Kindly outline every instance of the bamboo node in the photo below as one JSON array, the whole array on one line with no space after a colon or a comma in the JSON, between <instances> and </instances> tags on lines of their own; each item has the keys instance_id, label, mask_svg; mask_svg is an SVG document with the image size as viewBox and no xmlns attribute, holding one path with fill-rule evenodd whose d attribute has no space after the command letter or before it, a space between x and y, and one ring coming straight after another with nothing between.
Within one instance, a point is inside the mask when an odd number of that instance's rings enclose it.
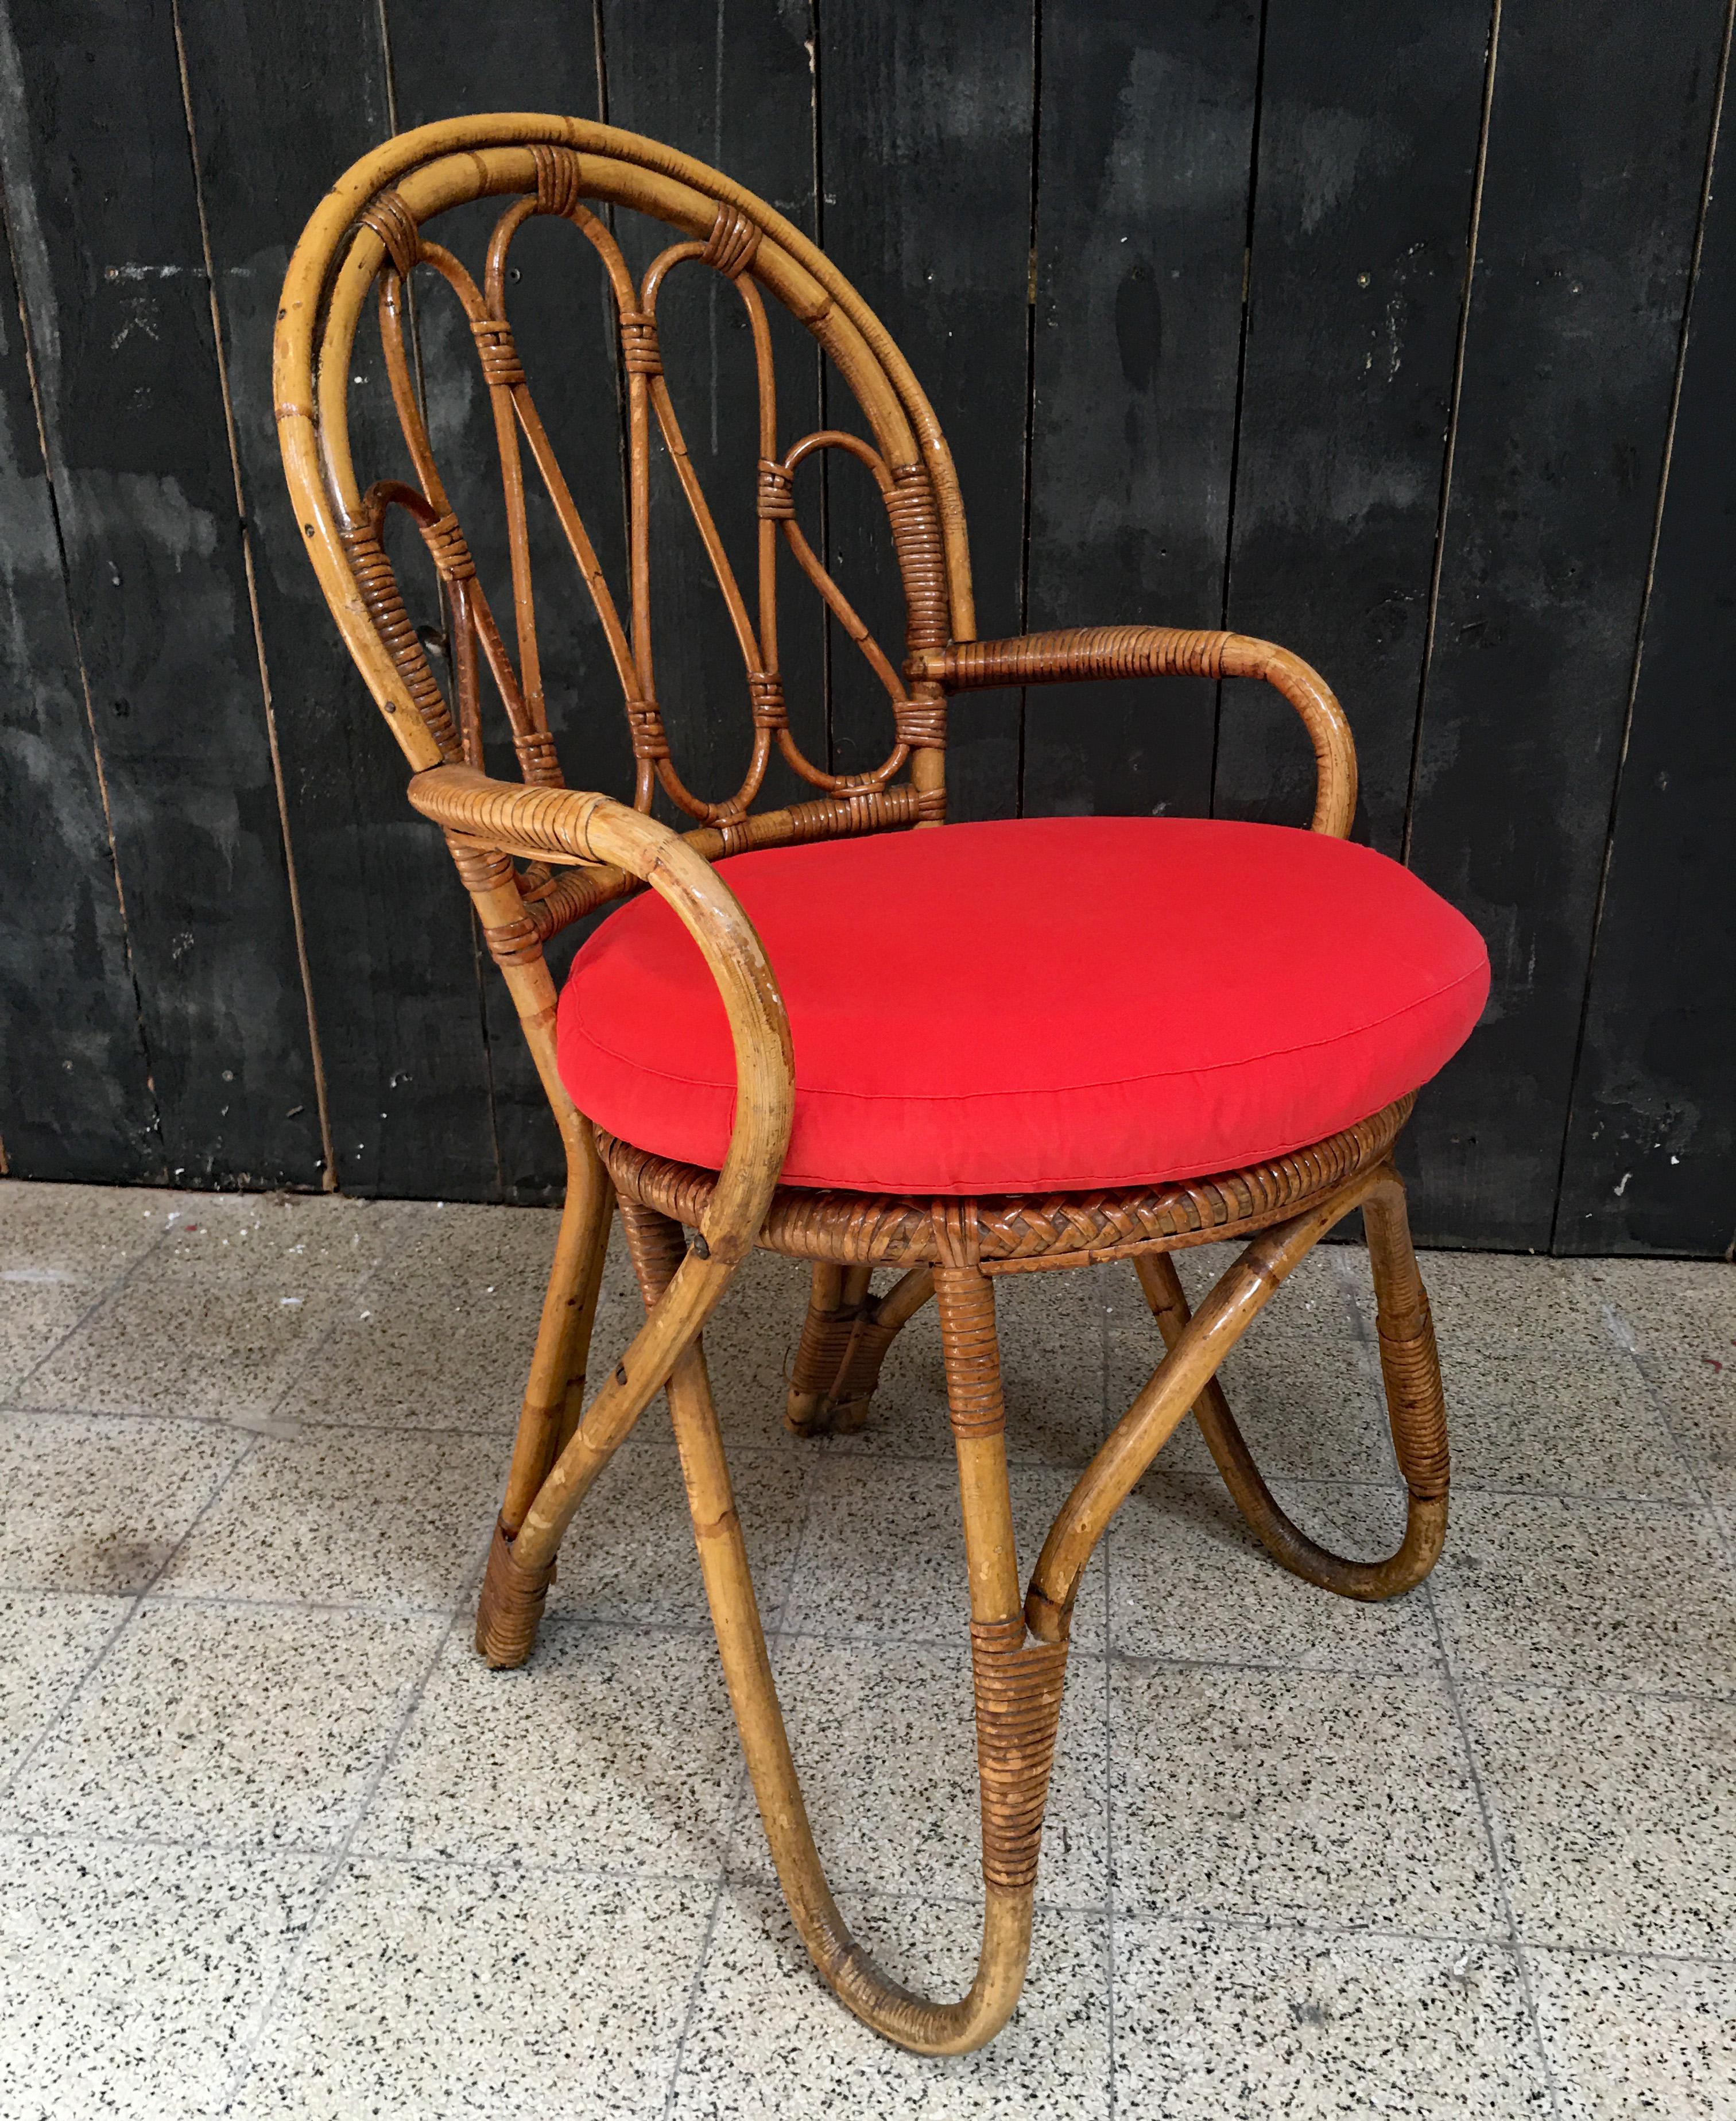
<instances>
[{"instance_id":1,"label":"bamboo node","mask_svg":"<svg viewBox=\"0 0 1736 2121\"><path fill-rule=\"evenodd\" d=\"M369 228L381 239L400 277L407 280L421 255L418 224L396 188L389 188L379 193L358 216L359 223Z\"/></svg>"},{"instance_id":2,"label":"bamboo node","mask_svg":"<svg viewBox=\"0 0 1736 2121\"><path fill-rule=\"evenodd\" d=\"M651 312L623 311L619 318L624 366L628 375L641 375L649 377L661 376L663 371L656 320Z\"/></svg>"},{"instance_id":3,"label":"bamboo node","mask_svg":"<svg viewBox=\"0 0 1736 2121\"><path fill-rule=\"evenodd\" d=\"M538 144L532 149L536 171L538 209L541 213L567 217L579 200L581 186L579 160L576 152L569 147Z\"/></svg>"},{"instance_id":4,"label":"bamboo node","mask_svg":"<svg viewBox=\"0 0 1736 2121\"><path fill-rule=\"evenodd\" d=\"M736 208L724 201L718 202L713 226L701 256L703 261L734 281L750 267L760 243L760 231Z\"/></svg>"}]
</instances>

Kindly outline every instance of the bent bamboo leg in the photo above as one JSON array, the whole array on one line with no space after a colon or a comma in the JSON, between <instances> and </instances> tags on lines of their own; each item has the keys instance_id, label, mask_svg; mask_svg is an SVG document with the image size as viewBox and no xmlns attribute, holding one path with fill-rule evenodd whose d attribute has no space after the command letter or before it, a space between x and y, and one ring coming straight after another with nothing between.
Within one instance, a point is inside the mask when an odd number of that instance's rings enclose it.
<instances>
[{"instance_id":1,"label":"bent bamboo leg","mask_svg":"<svg viewBox=\"0 0 1736 2121\"><path fill-rule=\"evenodd\" d=\"M1407 1524L1403 1541L1392 1555L1375 1563L1347 1559L1318 1545L1292 1522L1271 1495L1215 1377L1206 1382L1193 1409L1222 1477L1250 1528L1281 1565L1319 1587L1361 1601L1380 1601L1410 1590L1429 1573L1441 1550L1446 1527L1449 1463L1441 1382L1428 1306L1410 1241L1402 1181L1389 1167L1362 1204L1377 1296L1377 1321L1388 1409L1396 1452L1408 1489ZM1191 1315L1171 1257L1160 1253L1136 1258L1138 1277L1167 1347L1175 1347Z\"/></svg>"},{"instance_id":2,"label":"bent bamboo leg","mask_svg":"<svg viewBox=\"0 0 1736 2121\"><path fill-rule=\"evenodd\" d=\"M849 1932L830 1891L811 1832L780 1708L700 1345L690 1345L671 1374L668 1391L704 1577L732 1705L770 1850L792 1915L819 1971L845 2004L875 2030L917 2053L958 2054L983 2045L1008 2020L1022 1989L1028 1954L1036 1861L1064 1672L1065 1647L1025 1644L999 1408L991 1288L980 1274L966 1268L942 1303L965 1513L987 1899L978 1970L967 1995L949 2004L924 2001L884 1977ZM659 1239L649 1216L623 1210L648 1303L678 1255L679 1235L668 1225Z\"/></svg>"},{"instance_id":3,"label":"bent bamboo leg","mask_svg":"<svg viewBox=\"0 0 1736 2121\"><path fill-rule=\"evenodd\" d=\"M1381 1181L1380 1169L1359 1176L1320 1205L1262 1232L1223 1273L1198 1312L1190 1316L1133 1403L1084 1471L1053 1522L1033 1573L1025 1604L1031 1633L1045 1643L1062 1639L1085 1566L1112 1516L1212 1379L1229 1350L1323 1233L1370 1194Z\"/></svg>"},{"instance_id":4,"label":"bent bamboo leg","mask_svg":"<svg viewBox=\"0 0 1736 2121\"><path fill-rule=\"evenodd\" d=\"M480 1653L496 1668L521 1665L530 1653L555 1564L530 1573L512 1566L511 1545L536 1494L570 1433L583 1401L585 1368L614 1202L613 1188L594 1150L589 1129L580 1121L568 1135L568 1186L505 1490L478 1605L474 1640Z\"/></svg>"},{"instance_id":5,"label":"bent bamboo leg","mask_svg":"<svg viewBox=\"0 0 1736 2121\"><path fill-rule=\"evenodd\" d=\"M796 1359L784 1417L794 1433L805 1436L854 1432L865 1424L886 1354L897 1333L933 1294L933 1272L928 1266L912 1269L877 1300L869 1295L870 1268L843 1269L822 1262L814 1269L813 1291Z\"/></svg>"}]
</instances>

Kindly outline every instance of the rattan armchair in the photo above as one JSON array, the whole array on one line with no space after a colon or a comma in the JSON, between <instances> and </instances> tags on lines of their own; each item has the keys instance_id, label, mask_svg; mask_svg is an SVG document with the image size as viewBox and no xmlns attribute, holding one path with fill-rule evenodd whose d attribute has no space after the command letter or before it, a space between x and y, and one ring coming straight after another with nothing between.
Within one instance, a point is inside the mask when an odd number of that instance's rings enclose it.
<instances>
[{"instance_id":1,"label":"rattan armchair","mask_svg":"<svg viewBox=\"0 0 1736 2121\"><path fill-rule=\"evenodd\" d=\"M452 120L398 137L352 167L320 203L291 259L279 314L274 391L286 470L309 552L344 639L410 766L409 800L442 830L513 1000L564 1143L569 1181L552 1270L476 1624L479 1652L498 1666L529 1656L561 1541L582 1500L653 1398L667 1394L729 1694L767 1836L794 1919L819 1970L850 2009L890 2039L929 2054L968 2051L997 2032L1021 1993L1074 1593L1104 1527L1178 1424L1191 1412L1251 1531L1287 1569L1341 1596L1382 1600L1417 1584L1441 1549L1449 1475L1440 1373L1391 1150L1417 1087L1464 1037L1482 1001L1480 944L1413 879L1347 841L1357 796L1354 749L1339 706L1318 675L1282 648L1230 633L1130 626L977 641L962 506L945 441L914 376L861 296L785 218L717 172L646 139L576 119L505 114ZM979 1157L970 1098L1002 1063L995 1037L966 1048L960 1094L923 1103L934 1057L922 1035L891 1043L915 1121L951 1128L944 1168L912 1147L896 1183L877 1184L830 1107L803 1072L823 1041L775 940L778 879L821 892L840 849L882 881L952 848L1026 850L1042 871L1041 826L943 827L948 701L975 688L1175 672L1264 680L1296 709L1318 760L1313 835L1236 825L1229 874L1269 857L1303 874L1360 860L1344 907L1375 887L1396 905L1398 946L1362 950L1377 984L1409 977L1430 920L1464 962L1381 1017L1383 986L1347 1029L1377 1060L1335 1122L1261 1154L1215 1117L1213 1066L1254 1087L1282 1060L1306 1112L1321 1112L1302 1034L1275 1023L1278 1050L1177 1065L1161 1095L1128 1092L1106 1163L1076 1140L1095 1087L1067 1079L1069 1176ZM805 1436L863 1420L888 1345L931 1295L938 1305L963 1511L987 1909L976 1979L958 2001L925 2002L885 1979L847 1931L826 1883L786 1740L701 1348L702 1328L756 1245L812 1263L786 1420ZM1367 1232L1391 1429L1410 1500L1402 1544L1378 1563L1329 1554L1287 1518L1260 1477L1215 1377L1223 1358L1310 1247L1357 1209ZM1077 1483L1024 1585L1015 1556L994 1311L998 1275L1131 1259L1164 1348L1147 1382ZM538 413L506 315L509 246L537 214L564 217L600 259L618 317L627 475L630 598L621 616ZM745 778L724 800L696 795L673 762L653 674L649 547L654 429L678 473L742 650L752 738ZM657 299L670 271L691 262L725 276L745 305L760 380L756 600L740 590L682 441L659 354ZM630 804L565 785L550 734L538 660L525 496L527 450L605 633L625 699L637 777ZM464 309L492 408L509 528L514 650L508 650L437 466L406 347L407 282L418 265ZM788 553L876 670L889 697L895 741L873 772L835 775L803 755L785 712L776 641L780 552ZM792 492L798 468L822 448L852 457L882 496L908 606L902 668L881 650L798 527ZM805 324L855 397L868 437L830 430L780 447L765 296ZM365 487L352 463L346 402L358 327L375 308L409 471ZM396 508L421 531L444 599L449 675L435 676L385 553L383 524ZM631 1345L589 1362L600 1274L617 1205L647 1313ZM654 1102L687 1067L657 1056L710 1009L728 1056L709 1119ZM424 231L444 211L491 194L503 201L480 281ZM651 1046L631 1085L607 1074L622 1052L566 1019L612 994ZM673 226L677 239L635 282L603 215L631 208ZM1222 1238L1249 1242L1197 1311L1189 1311L1172 1255ZM481 735L484 669L510 722L524 785L485 776ZM563 925L619 899L558 996L542 946ZM1102 820L1141 860L1179 862L1180 823ZM931 953L945 958L957 908L1002 893L998 875L973 890L933 881ZM634 1013L632 981L653 976L703 985L705 1005ZM774 754L813 788L812 800L753 812ZM867 936L846 973L870 1014L893 981ZM1330 1006L1339 981L1329 953L1284 1007ZM1432 1009L1431 1044L1394 1057L1389 1024ZM1204 1112L1191 1167L1165 1132L1184 1106ZM1291 891L1248 897L1241 927L1263 935ZM799 1149L809 1107L843 1144ZM658 790L693 824L675 831L650 814ZM1101 924L1073 885L1077 932ZM994 1091L1020 1125L1019 1083Z\"/></svg>"}]
</instances>

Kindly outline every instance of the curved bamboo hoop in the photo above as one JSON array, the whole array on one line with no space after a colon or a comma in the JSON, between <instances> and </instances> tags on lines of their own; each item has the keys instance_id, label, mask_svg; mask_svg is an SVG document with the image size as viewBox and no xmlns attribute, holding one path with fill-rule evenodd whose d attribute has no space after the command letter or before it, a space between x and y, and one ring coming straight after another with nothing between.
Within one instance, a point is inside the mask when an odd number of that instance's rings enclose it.
<instances>
[{"instance_id":1,"label":"curved bamboo hoop","mask_svg":"<svg viewBox=\"0 0 1736 2121\"><path fill-rule=\"evenodd\" d=\"M1450 1466L1444 1401L1431 1320L1410 1239L1402 1179L1387 1167L1361 1201L1376 1291L1377 1321L1387 1404L1395 1452L1407 1488L1407 1522L1402 1541L1391 1555L1371 1563L1344 1558L1320 1545L1294 1524L1272 1495L1214 1375L1192 1407L1218 1471L1249 1527L1281 1565L1319 1587L1364 1602L1381 1602L1414 1587L1429 1573L1442 1549L1447 1525ZM1136 1260L1136 1270L1166 1346L1174 1350L1186 1330L1191 1316L1171 1259L1155 1253Z\"/></svg>"}]
</instances>

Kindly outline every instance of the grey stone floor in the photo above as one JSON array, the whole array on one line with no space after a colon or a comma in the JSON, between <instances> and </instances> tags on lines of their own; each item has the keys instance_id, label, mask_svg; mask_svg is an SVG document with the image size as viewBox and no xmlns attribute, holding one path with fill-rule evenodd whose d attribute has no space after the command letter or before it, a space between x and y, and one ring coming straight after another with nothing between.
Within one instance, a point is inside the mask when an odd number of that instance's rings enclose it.
<instances>
[{"instance_id":1,"label":"grey stone floor","mask_svg":"<svg viewBox=\"0 0 1736 2121\"><path fill-rule=\"evenodd\" d=\"M1439 1256L1426 1260L1448 1373L1458 1480L1449 1550L1427 1587L1389 1609L1349 1606L1282 1576L1239 1527L1190 1427L1180 1433L1115 1523L1080 1603L1027 1995L1008 2031L978 2058L928 2063L875 2040L821 1989L783 1916L727 1719L662 1409L649 1414L576 1525L533 1666L511 1676L480 1667L467 1627L554 1229L538 1212L3 1185L0 1195L0 2116L29 2117L876 2116L1736 2116L1736 1275L1726 1267ZM896 1348L872 1430L834 1445L799 1446L781 1431L782 1370L803 1298L800 1269L758 1260L707 1336L798 1761L845 1911L904 1979L941 1993L967 1976L978 1889L959 1535L932 1309ZM1343 1247L1306 1263L1225 1374L1288 1507L1329 1541L1367 1552L1398 1523L1361 1254ZM1024 1555L1156 1352L1129 1270L1000 1284ZM600 1332L618 1345L635 1311L616 1256Z\"/></svg>"}]
</instances>

